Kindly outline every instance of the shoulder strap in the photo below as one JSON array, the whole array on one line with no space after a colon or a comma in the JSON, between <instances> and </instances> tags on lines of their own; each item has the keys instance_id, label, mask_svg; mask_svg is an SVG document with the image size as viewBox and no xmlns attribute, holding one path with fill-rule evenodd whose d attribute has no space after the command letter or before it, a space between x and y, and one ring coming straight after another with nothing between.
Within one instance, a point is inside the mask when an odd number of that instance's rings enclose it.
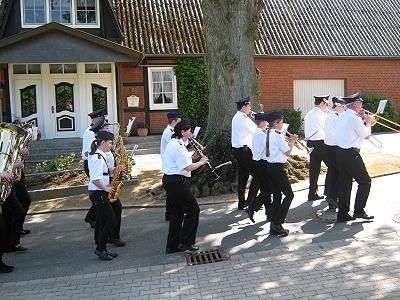
<instances>
[{"instance_id":1,"label":"shoulder strap","mask_svg":"<svg viewBox=\"0 0 400 300\"><path fill-rule=\"evenodd\" d=\"M96 153L94 153L98 155L98 159L100 159L100 157L103 159L107 167L107 175L111 176L110 173L107 163L107 162L104 156L101 154L97 152Z\"/></svg>"}]
</instances>

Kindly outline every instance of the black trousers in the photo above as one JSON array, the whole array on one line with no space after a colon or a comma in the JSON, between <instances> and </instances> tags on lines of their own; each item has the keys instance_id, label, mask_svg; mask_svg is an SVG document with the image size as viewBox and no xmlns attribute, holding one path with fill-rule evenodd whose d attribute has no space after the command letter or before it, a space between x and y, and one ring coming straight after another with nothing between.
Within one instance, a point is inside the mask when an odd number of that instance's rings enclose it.
<instances>
[{"instance_id":1,"label":"black trousers","mask_svg":"<svg viewBox=\"0 0 400 300\"><path fill-rule=\"evenodd\" d=\"M248 200L248 205L250 209L254 211L258 211L264 204L266 210L265 212L268 216L271 205L271 194L272 192L271 183L267 173L267 166L268 162L265 160L261 160L259 161L253 161L254 165L254 174L256 179L259 184L260 189L260 193L255 197Z\"/></svg>"},{"instance_id":2,"label":"black trousers","mask_svg":"<svg viewBox=\"0 0 400 300\"><path fill-rule=\"evenodd\" d=\"M96 209L94 201L90 198L91 204L91 206L88 211L86 215L85 220L92 221L92 222L96 221ZM88 164L88 160L84 160L84 170L87 176L89 177L89 171Z\"/></svg>"},{"instance_id":3,"label":"black trousers","mask_svg":"<svg viewBox=\"0 0 400 300\"><path fill-rule=\"evenodd\" d=\"M246 146L240 148L233 148L233 153L237 161L238 191L238 207L242 208L247 205L245 198L245 191L248 179L250 174L251 174L253 178L250 185L247 200L251 202L257 195L260 185L255 175L254 163L252 159L252 153L251 149Z\"/></svg>"},{"instance_id":4,"label":"black trousers","mask_svg":"<svg viewBox=\"0 0 400 300\"><path fill-rule=\"evenodd\" d=\"M180 175L163 175L163 186L166 191L170 203L169 230L167 241L167 248L176 249L179 243L186 245L191 245L195 244L197 230L199 219L200 208L195 198L190 189L190 179Z\"/></svg>"},{"instance_id":5,"label":"black trousers","mask_svg":"<svg viewBox=\"0 0 400 300\"><path fill-rule=\"evenodd\" d=\"M108 199L108 193L104 191L89 191L89 195L95 204L97 216L95 232L95 241L97 245L97 249L100 251L106 250L106 244L110 239L112 235L115 231L117 224L117 219L114 211Z\"/></svg>"},{"instance_id":6,"label":"black trousers","mask_svg":"<svg viewBox=\"0 0 400 300\"><path fill-rule=\"evenodd\" d=\"M10 194L6 199L2 206L2 211L5 225L6 233L6 241L8 246L14 246L19 244L20 242L21 229L22 229L26 214L26 213L21 203L17 198L15 192L13 188Z\"/></svg>"},{"instance_id":7,"label":"black trousers","mask_svg":"<svg viewBox=\"0 0 400 300\"><path fill-rule=\"evenodd\" d=\"M332 166L335 161L335 157L330 157L327 147L323 140L319 140L315 141L307 141L307 147L314 147L310 154L309 175L309 190L308 199L313 198L314 195L317 194L318 186L318 178L320 173L321 165L322 160L328 168ZM325 185L325 189L330 190L333 183L329 181L330 179L326 176Z\"/></svg>"},{"instance_id":8,"label":"black trousers","mask_svg":"<svg viewBox=\"0 0 400 300\"><path fill-rule=\"evenodd\" d=\"M354 214L361 214L365 212L364 210L369 194L371 186L371 180L360 153L353 149L345 149L339 148L337 152L337 158L339 166L340 189L339 190L339 204L338 217L342 217L347 215L350 209L350 202L352 186L353 177L358 184L354 207Z\"/></svg>"},{"instance_id":9,"label":"black trousers","mask_svg":"<svg viewBox=\"0 0 400 300\"><path fill-rule=\"evenodd\" d=\"M338 163L336 157L338 148L340 148L338 146L334 146L326 145L327 152L329 157L330 162L331 161L327 171L326 177L326 181L330 183L329 184L325 186L325 190L324 194L329 197L337 201L338 195L339 184L338 186L339 179L339 168Z\"/></svg>"},{"instance_id":10,"label":"black trousers","mask_svg":"<svg viewBox=\"0 0 400 300\"><path fill-rule=\"evenodd\" d=\"M294 197L294 193L293 192L287 176L285 172L283 163L269 163L267 169L267 173L269 178L271 178L272 187L274 195L273 199L272 208L272 217L271 221L276 224L283 224L287 215L289 208ZM282 201L282 192L285 197L284 197Z\"/></svg>"},{"instance_id":11,"label":"black trousers","mask_svg":"<svg viewBox=\"0 0 400 300\"><path fill-rule=\"evenodd\" d=\"M120 200L118 198L118 200L112 203L110 201L110 204L115 216L115 222L116 220L115 226L112 231L109 238L110 241L121 238L120 237L121 220L122 210L122 204ZM97 245L97 238L101 229L105 226L105 223L101 217L96 219L95 236L95 241Z\"/></svg>"},{"instance_id":12,"label":"black trousers","mask_svg":"<svg viewBox=\"0 0 400 300\"><path fill-rule=\"evenodd\" d=\"M25 223L25 219L30 207L31 202L31 198L26 188L25 181L21 179L21 181L13 183L15 191L15 193L17 198L21 204L23 208L25 213L24 217L24 221Z\"/></svg>"},{"instance_id":13,"label":"black trousers","mask_svg":"<svg viewBox=\"0 0 400 300\"><path fill-rule=\"evenodd\" d=\"M0 214L0 260L1 262L1 257L3 253L7 250L8 244L6 229L4 218L2 214Z\"/></svg>"}]
</instances>

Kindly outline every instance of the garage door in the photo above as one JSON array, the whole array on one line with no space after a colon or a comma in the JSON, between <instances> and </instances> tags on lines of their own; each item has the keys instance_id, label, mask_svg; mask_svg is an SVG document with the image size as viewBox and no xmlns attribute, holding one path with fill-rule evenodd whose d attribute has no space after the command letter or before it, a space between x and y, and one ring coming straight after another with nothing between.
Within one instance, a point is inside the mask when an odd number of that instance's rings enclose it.
<instances>
[{"instance_id":1,"label":"garage door","mask_svg":"<svg viewBox=\"0 0 400 300\"><path fill-rule=\"evenodd\" d=\"M328 94L332 97L333 96L344 96L344 80L294 80L294 109L301 109L303 117L314 105L313 96L324 95Z\"/></svg>"}]
</instances>

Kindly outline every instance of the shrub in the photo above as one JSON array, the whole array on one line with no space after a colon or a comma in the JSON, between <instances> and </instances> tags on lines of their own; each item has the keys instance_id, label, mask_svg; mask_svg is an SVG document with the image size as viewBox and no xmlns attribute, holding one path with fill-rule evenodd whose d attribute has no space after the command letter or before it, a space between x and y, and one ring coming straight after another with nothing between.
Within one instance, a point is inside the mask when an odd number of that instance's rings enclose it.
<instances>
[{"instance_id":1,"label":"shrub","mask_svg":"<svg viewBox=\"0 0 400 300\"><path fill-rule=\"evenodd\" d=\"M60 155L56 160L52 161L50 161L46 160L36 165L36 172L39 173L55 171L67 170L72 169L74 161L75 161L76 153L70 153L70 154L66 156Z\"/></svg>"},{"instance_id":2,"label":"shrub","mask_svg":"<svg viewBox=\"0 0 400 300\"><path fill-rule=\"evenodd\" d=\"M293 134L299 134L303 123L302 115L300 110L298 108L297 110L291 109L283 109L282 112L284 116L284 122L289 124L289 132Z\"/></svg>"},{"instance_id":3,"label":"shrub","mask_svg":"<svg viewBox=\"0 0 400 300\"><path fill-rule=\"evenodd\" d=\"M397 113L394 104L386 97L375 95L364 95L363 98L364 102L363 104L363 108L373 113L376 112L377 108L381 99L388 99L384 113L381 116L395 122L397 122ZM377 132L390 131L390 130L378 124L377 124L372 127L373 132ZM394 127L389 124L391 127ZM382 122L386 124L384 121Z\"/></svg>"}]
</instances>

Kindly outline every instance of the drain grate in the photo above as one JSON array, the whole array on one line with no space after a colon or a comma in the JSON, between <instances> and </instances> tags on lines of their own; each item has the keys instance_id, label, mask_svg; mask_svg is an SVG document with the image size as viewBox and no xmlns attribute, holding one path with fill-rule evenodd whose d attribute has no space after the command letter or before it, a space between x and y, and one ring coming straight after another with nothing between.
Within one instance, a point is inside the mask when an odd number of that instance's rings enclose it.
<instances>
[{"instance_id":1,"label":"drain grate","mask_svg":"<svg viewBox=\"0 0 400 300\"><path fill-rule=\"evenodd\" d=\"M190 266L194 265L207 264L216 262L229 260L229 257L223 249L213 249L209 250L191 253L186 253L186 257L187 265Z\"/></svg>"},{"instance_id":2,"label":"drain grate","mask_svg":"<svg viewBox=\"0 0 400 300\"><path fill-rule=\"evenodd\" d=\"M392 220L395 222L400 223L400 214L397 214L393 216Z\"/></svg>"}]
</instances>

